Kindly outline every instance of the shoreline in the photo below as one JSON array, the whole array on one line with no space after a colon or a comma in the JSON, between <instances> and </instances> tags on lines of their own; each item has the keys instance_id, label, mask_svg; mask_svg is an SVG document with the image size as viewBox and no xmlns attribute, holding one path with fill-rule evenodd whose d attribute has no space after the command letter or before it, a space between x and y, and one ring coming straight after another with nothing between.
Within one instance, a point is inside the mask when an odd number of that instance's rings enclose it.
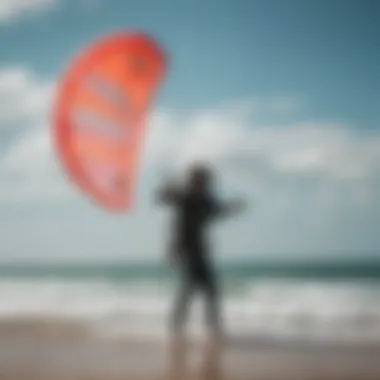
<instances>
[{"instance_id":1,"label":"shoreline","mask_svg":"<svg viewBox=\"0 0 380 380\"><path fill-rule=\"evenodd\" d=\"M206 341L174 340L143 337L138 334L113 338L98 337L80 323L46 320L23 321L10 319L6 321L0 321L0 379L5 380L117 380L121 379L136 380L148 379L157 380L241 380L255 379L328 380L371 380L380 379L380 344L367 346L335 345L280 344L247 336L230 336L225 343L219 344Z\"/></svg>"}]
</instances>

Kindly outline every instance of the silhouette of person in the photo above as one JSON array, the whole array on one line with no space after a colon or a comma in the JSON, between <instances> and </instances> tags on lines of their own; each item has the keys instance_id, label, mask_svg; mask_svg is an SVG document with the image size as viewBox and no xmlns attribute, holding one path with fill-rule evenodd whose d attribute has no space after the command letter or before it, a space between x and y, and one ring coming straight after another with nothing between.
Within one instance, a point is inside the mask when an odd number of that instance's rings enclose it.
<instances>
[{"instance_id":1,"label":"silhouette of person","mask_svg":"<svg viewBox=\"0 0 380 380\"><path fill-rule=\"evenodd\" d=\"M171 323L171 328L175 334L181 333L187 316L189 303L195 291L200 290L206 298L206 320L209 328L218 338L222 332L221 329L219 307L219 288L210 255L206 237L206 231L210 223L220 218L232 215L241 210L245 204L240 200L233 200L229 202L221 202L215 196L212 189L214 174L211 169L204 165L198 164L193 166L188 170L185 186L181 188L168 184L158 192L159 201L174 208L175 212L175 222L172 227L169 251L170 257L178 265L181 276L181 283L178 295L175 302Z\"/></svg>"}]
</instances>

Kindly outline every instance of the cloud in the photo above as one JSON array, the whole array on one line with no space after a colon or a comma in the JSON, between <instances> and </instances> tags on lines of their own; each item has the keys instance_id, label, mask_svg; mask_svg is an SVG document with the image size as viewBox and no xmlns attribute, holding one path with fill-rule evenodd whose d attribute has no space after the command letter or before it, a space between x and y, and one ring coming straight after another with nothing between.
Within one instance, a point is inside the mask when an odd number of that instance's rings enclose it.
<instances>
[{"instance_id":1,"label":"cloud","mask_svg":"<svg viewBox=\"0 0 380 380\"><path fill-rule=\"evenodd\" d=\"M10 147L5 153L1 162L0 173L0 202L10 203L11 202L29 202L43 201L45 202L63 200L67 199L71 194L57 164L51 145L49 133L49 126L44 125L40 127L22 134Z\"/></svg>"},{"instance_id":2,"label":"cloud","mask_svg":"<svg viewBox=\"0 0 380 380\"><path fill-rule=\"evenodd\" d=\"M205 161L225 169L229 168L239 170L246 176L268 182L277 181L289 181L303 179L313 179L328 182L344 182L350 184L378 181L380 174L380 135L367 135L359 133L354 128L341 124L306 121L285 125L260 125L255 122L256 105L252 104L250 109L245 103L244 107L235 106L231 108L222 107L218 109L199 111L190 116L181 119L173 117L170 112L154 115L152 122L153 126L146 148L152 162L159 164L172 163L173 169L183 167L194 161Z\"/></svg>"},{"instance_id":3,"label":"cloud","mask_svg":"<svg viewBox=\"0 0 380 380\"><path fill-rule=\"evenodd\" d=\"M290 189L312 182L311 190L324 199L333 198L332 191L339 192L341 186L350 191L352 196L363 201L372 198L380 183L380 135L366 135L346 125L308 121L276 125L263 125L255 121L256 114L282 112L283 107L278 108L278 104L295 104L294 99L274 97L265 101L258 99L233 102L228 105L181 114L168 110L159 110L151 116L145 142L141 149L144 156L145 169L152 172L179 171L191 162L199 160L209 162L214 165L234 183L256 196L275 187L285 186ZM59 199L70 194L62 183L66 182L53 152L50 139L50 111L54 97L55 81L41 78L28 70L20 67L0 69L0 74L3 79L0 85L0 132L13 134L9 145L3 152L0 162L0 201L7 202L11 200Z\"/></svg>"},{"instance_id":4,"label":"cloud","mask_svg":"<svg viewBox=\"0 0 380 380\"><path fill-rule=\"evenodd\" d=\"M18 19L26 14L35 13L48 10L53 6L58 3L58 0L0 0L0 22L6 23L14 21Z\"/></svg>"},{"instance_id":5,"label":"cloud","mask_svg":"<svg viewBox=\"0 0 380 380\"><path fill-rule=\"evenodd\" d=\"M22 67L13 67L0 69L0 131L8 130L12 131L27 128L33 128L41 124L47 120L48 113L51 103L52 96L55 88L55 82L39 78L32 72Z\"/></svg>"},{"instance_id":6,"label":"cloud","mask_svg":"<svg viewBox=\"0 0 380 380\"><path fill-rule=\"evenodd\" d=\"M227 254L232 252L249 254L255 252L260 256L273 254L310 255L333 250L349 251L356 250L364 255L363 250L372 251L380 246L380 240L374 227L380 223L380 203L377 195L380 190L380 132L370 134L348 125L307 120L285 124L268 125L257 122L256 115L261 111L257 104L244 102L230 107L223 105L220 109L200 110L188 115L175 115L168 111L153 115L151 132L146 143L146 163L151 163L156 170L181 172L184 167L195 161L206 161L218 168L222 185L232 189L232 194L242 194L247 197L253 212L236 221L233 228L230 224L220 226L223 232L219 235L217 251Z\"/></svg>"},{"instance_id":7,"label":"cloud","mask_svg":"<svg viewBox=\"0 0 380 380\"><path fill-rule=\"evenodd\" d=\"M1 150L0 169L0 202L6 203L56 199L61 199L67 192L67 188L59 171L52 149L50 138L50 111L54 96L55 82L37 77L34 73L21 67L15 68L5 68L0 71L1 80L0 87L0 135L9 143Z\"/></svg>"},{"instance_id":8,"label":"cloud","mask_svg":"<svg viewBox=\"0 0 380 380\"><path fill-rule=\"evenodd\" d=\"M152 208L152 193L165 171L179 173L190 163L199 160L210 162L220 171L221 190L234 194L241 194L248 198L252 211L233 223L219 226L222 230L217 249L223 253L313 252L334 249L369 249L380 246L380 239L375 227L380 221L380 203L377 196L380 190L380 133L367 134L357 128L343 124L308 120L271 124L262 122L266 113L271 120L274 113L295 113L294 119L299 120L296 107L277 107L278 100L256 98L193 111L158 110L150 116L146 137L141 148L143 162L138 196L132 218L115 222L98 208L85 201L77 202L83 197L76 187L70 184L59 164L51 145L50 132L50 110L54 97L55 81L40 77L24 68L1 69L0 96L8 106L0 108L0 194L0 203L19 210L26 206L43 205L46 210L57 210L64 203L67 213L55 219L40 221L33 225L18 221L13 228L7 221L7 231L25 229L24 248L17 244L16 234L8 239L8 247L15 255L22 251L28 256L28 247L37 244L43 252L46 242L43 235L48 228L54 238L46 248L46 253L53 249L67 255L62 229L75 240L75 247L89 257L103 254L107 244L102 240L105 232L117 256L128 250L138 256L157 252L157 246L163 246L164 234L159 217ZM85 223L88 232L85 238L78 232ZM140 239L142 233L151 238Z\"/></svg>"}]
</instances>

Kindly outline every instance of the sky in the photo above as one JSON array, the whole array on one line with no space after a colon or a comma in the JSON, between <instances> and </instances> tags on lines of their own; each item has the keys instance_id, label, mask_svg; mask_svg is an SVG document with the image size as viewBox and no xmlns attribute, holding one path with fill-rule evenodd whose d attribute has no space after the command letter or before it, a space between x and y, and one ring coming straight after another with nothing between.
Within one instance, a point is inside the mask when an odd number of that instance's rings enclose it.
<instances>
[{"instance_id":1,"label":"sky","mask_svg":"<svg viewBox=\"0 0 380 380\"><path fill-rule=\"evenodd\" d=\"M212 230L215 254L227 259L242 258L251 260L380 258L380 203L378 195L380 188L380 53L378 47L380 4L377 0L286 0L182 0L0 0L0 213L1 261L80 259L85 260L158 260L163 257L167 240L167 213L154 205L153 196L163 173L180 171L194 160L206 160L218 169L217 183L222 197L242 196L248 201L248 210L237 218L222 223ZM158 92L149 118L145 137L140 150L141 158L132 210L126 215L111 215L93 203L68 180L51 143L51 114L60 77L76 54L97 39L121 30L139 29L154 36L169 57L168 72Z\"/></svg>"}]
</instances>

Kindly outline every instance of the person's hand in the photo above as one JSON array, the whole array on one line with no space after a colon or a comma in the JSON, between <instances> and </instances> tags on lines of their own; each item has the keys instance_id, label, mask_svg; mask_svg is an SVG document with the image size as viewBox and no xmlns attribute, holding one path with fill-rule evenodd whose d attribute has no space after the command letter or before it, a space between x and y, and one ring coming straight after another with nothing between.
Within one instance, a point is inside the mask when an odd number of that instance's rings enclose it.
<instances>
[{"instance_id":1,"label":"person's hand","mask_svg":"<svg viewBox=\"0 0 380 380\"><path fill-rule=\"evenodd\" d=\"M231 207L234 212L239 212L243 211L247 208L247 204L245 200L238 198L240 199L235 199L235 200L231 202Z\"/></svg>"}]
</instances>

